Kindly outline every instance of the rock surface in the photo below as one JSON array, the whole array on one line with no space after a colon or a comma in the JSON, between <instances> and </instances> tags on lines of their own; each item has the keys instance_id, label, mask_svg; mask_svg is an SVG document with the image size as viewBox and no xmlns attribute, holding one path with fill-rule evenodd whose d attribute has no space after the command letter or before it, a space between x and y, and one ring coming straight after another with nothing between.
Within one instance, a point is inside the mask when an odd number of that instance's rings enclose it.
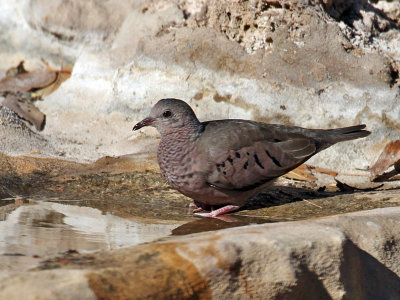
<instances>
[{"instance_id":1,"label":"rock surface","mask_svg":"<svg viewBox=\"0 0 400 300\"><path fill-rule=\"evenodd\" d=\"M133 123L141 119L159 98L176 97L188 100L202 119L241 118L319 128L328 128L366 123L373 134L368 140L343 144L329 150L313 160L312 164L348 171L371 165L387 141L398 136L398 71L400 52L397 14L399 9L395 2L379 1L374 4L363 0L347 1L278 1L130 1L122 3L110 1L105 4L94 1L65 3L59 0L49 6L42 1L24 1L12 3L4 0L0 3L4 9L2 21L5 33L0 43L3 50L0 59L5 69L24 59L30 64L38 64L40 55L57 65L57 56L74 65L72 77L38 106L47 114L47 124L43 135L55 147L41 151L44 155L59 156L82 161L93 161L105 155L119 155L156 150L155 132L146 131L140 136L129 133Z\"/></svg>"},{"instance_id":2,"label":"rock surface","mask_svg":"<svg viewBox=\"0 0 400 300\"><path fill-rule=\"evenodd\" d=\"M73 299L77 294L82 299L100 298L141 299L174 298L189 299L227 298L240 299L244 297L270 299L294 298L299 299L395 299L400 293L399 245L400 239L398 228L400 215L400 208L386 208L309 221L256 225L182 237L172 237L156 243L112 251L96 253L85 257L86 265L77 265L67 259L60 263L55 270L46 270L46 263L37 270L22 274L11 274L1 279L0 294L2 298L47 299Z\"/></svg>"},{"instance_id":3,"label":"rock surface","mask_svg":"<svg viewBox=\"0 0 400 300\"><path fill-rule=\"evenodd\" d=\"M51 201L63 203L67 200L74 200L71 204L82 205L96 208L106 213L111 213L127 217L141 217L164 220L191 221L196 221L188 207L191 200L171 188L157 171L156 165L150 164L146 158L141 159L119 158L104 158L92 164L84 164L54 159L42 159L35 157L9 157L0 154L0 193L16 197L38 201ZM237 215L241 225L254 222L260 217L259 222L270 222L299 220L383 207L400 206L400 200L397 189L385 189L365 191L359 190L340 191L336 188L328 187L324 190L318 191L314 183L300 182L282 179L275 188L271 188L253 198L249 199L241 211L234 215L234 220ZM363 186L360 182L357 186L364 188L377 186L375 185Z\"/></svg>"}]
</instances>

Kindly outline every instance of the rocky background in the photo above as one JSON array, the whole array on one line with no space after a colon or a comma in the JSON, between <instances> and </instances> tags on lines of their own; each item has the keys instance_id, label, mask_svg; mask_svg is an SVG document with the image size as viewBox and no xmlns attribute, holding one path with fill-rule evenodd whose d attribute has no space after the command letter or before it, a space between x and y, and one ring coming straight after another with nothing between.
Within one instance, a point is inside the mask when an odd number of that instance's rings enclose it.
<instances>
[{"instance_id":1,"label":"rocky background","mask_svg":"<svg viewBox=\"0 0 400 300\"><path fill-rule=\"evenodd\" d=\"M156 298L166 294L172 298L253 297L312 299L359 299L396 298L400 293L399 265L400 239L398 232L399 208L379 208L399 205L400 137L400 2L385 0L238 0L130 0L124 1L0 0L0 201L22 195L26 197L80 199L79 205L92 206L108 213L184 223L174 234L194 233L211 226L182 212L189 200L170 189L160 176L155 157L159 135L149 127L133 134L132 126L147 115L152 105L164 97L180 98L191 104L200 120L237 118L314 128L333 128L365 123L372 134L367 138L335 145L310 160L307 166L289 176L302 182L283 181L286 189L267 192L235 216L240 224L306 219L376 208L380 209L319 220L259 225L167 239L158 243L86 256L78 253L47 260L34 270L11 274L0 267L0 298L48 299L101 298ZM376 191L372 179L385 180L385 190ZM334 181L342 178L364 190ZM212 229L229 227L226 222L219 221ZM239 217L257 218L243 221ZM95 199L97 204L84 199Z\"/></svg>"},{"instance_id":2,"label":"rocky background","mask_svg":"<svg viewBox=\"0 0 400 300\"><path fill-rule=\"evenodd\" d=\"M317 128L329 128L365 123L373 133L368 139L337 145L312 160L311 164L347 171L372 165L388 141L399 139L399 91L400 45L399 22L400 6L399 1L281 1L277 0L251 1L85 1L10 1L0 1L1 13L0 61L3 72L25 61L25 68L30 71L47 68L39 59L43 58L55 69L61 70L68 64L72 70L71 77L60 85L58 89L36 102L35 106L47 116L44 130L39 133L20 126L10 112L2 110L1 119L2 126L1 139L8 142L0 146L1 152L12 155L39 152L45 156L53 156L82 161L93 161L101 157L155 151L157 133L147 129L140 134L131 134L132 125L143 118L158 99L165 97L176 97L188 101L202 120L225 118L243 118L261 121Z\"/></svg>"}]
</instances>

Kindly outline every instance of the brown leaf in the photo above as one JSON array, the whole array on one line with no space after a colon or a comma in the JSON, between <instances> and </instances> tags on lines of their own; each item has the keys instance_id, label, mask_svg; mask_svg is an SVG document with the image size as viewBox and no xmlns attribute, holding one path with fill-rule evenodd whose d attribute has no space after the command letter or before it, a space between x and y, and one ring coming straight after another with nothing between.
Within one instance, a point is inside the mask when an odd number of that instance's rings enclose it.
<instances>
[{"instance_id":1,"label":"brown leaf","mask_svg":"<svg viewBox=\"0 0 400 300\"><path fill-rule=\"evenodd\" d=\"M302 181L316 181L316 179L314 175L313 175L311 171L311 167L307 165L303 164L304 165L301 165L295 169L284 175L284 177L291 179Z\"/></svg>"},{"instance_id":2,"label":"brown leaf","mask_svg":"<svg viewBox=\"0 0 400 300\"><path fill-rule=\"evenodd\" d=\"M7 76L0 81L0 92L8 92L12 93L23 92L27 92L36 89L45 87L51 84L55 81L57 77L57 73L44 71L38 70L40 71L36 71L25 73L17 74L13 76Z\"/></svg>"},{"instance_id":3,"label":"brown leaf","mask_svg":"<svg viewBox=\"0 0 400 300\"><path fill-rule=\"evenodd\" d=\"M382 187L384 185L382 184L378 185L378 186L367 188L360 188L352 186L349 185L340 181L335 178L337 189L338 187L340 191L345 192L363 191L373 191Z\"/></svg>"},{"instance_id":4,"label":"brown leaf","mask_svg":"<svg viewBox=\"0 0 400 300\"><path fill-rule=\"evenodd\" d=\"M18 74L28 73L24 67L24 61L21 61L17 67L13 67L7 70L6 75L7 76L14 76Z\"/></svg>"},{"instance_id":5,"label":"brown leaf","mask_svg":"<svg viewBox=\"0 0 400 300\"><path fill-rule=\"evenodd\" d=\"M58 88L61 83L70 77L72 69L72 65L63 65L61 62L61 70L53 69L43 58L42 61L46 66L45 70L26 71L23 65L23 61L21 61L19 65L7 71L7 76L0 80L0 92L10 92L8 93L26 92L35 90L39 90L36 94L36 96L43 96L49 94Z\"/></svg>"},{"instance_id":6,"label":"brown leaf","mask_svg":"<svg viewBox=\"0 0 400 300\"><path fill-rule=\"evenodd\" d=\"M34 94L33 97L43 97L48 95L52 93L65 81L71 76L71 71L72 73L73 66L68 64L64 64L62 60L60 60L61 69L59 70L53 68L42 58L42 62L46 65L47 69L48 72L52 72L56 74L56 79L49 85L37 90Z\"/></svg>"},{"instance_id":7,"label":"brown leaf","mask_svg":"<svg viewBox=\"0 0 400 300\"><path fill-rule=\"evenodd\" d=\"M320 173L330 175L334 177L336 177L339 173L335 171L328 169L317 167L313 167L314 171Z\"/></svg>"},{"instance_id":8,"label":"brown leaf","mask_svg":"<svg viewBox=\"0 0 400 300\"><path fill-rule=\"evenodd\" d=\"M33 93L33 97L37 98L38 97L44 97L52 93L59 88L59 86L71 76L71 74L70 72L66 72L62 71L64 72L57 72L56 75L57 75L56 80L52 83L50 85L38 90Z\"/></svg>"},{"instance_id":9,"label":"brown leaf","mask_svg":"<svg viewBox=\"0 0 400 300\"><path fill-rule=\"evenodd\" d=\"M311 166L309 165L304 164L299 166L299 167L284 175L284 177L291 179L302 181L309 181L309 182L317 180L315 176L312 172L316 172L329 175L336 177L338 174L338 172L331 170L323 168Z\"/></svg>"},{"instance_id":10,"label":"brown leaf","mask_svg":"<svg viewBox=\"0 0 400 300\"><path fill-rule=\"evenodd\" d=\"M61 83L70 77L72 69L70 65L63 66L62 61L61 62L61 70L57 70L53 68L42 58L42 62L46 65L46 69L29 72L25 70L23 61L21 61L17 67L12 68L7 71L7 76L0 80L0 93L2 92L5 98L2 102L2 104L12 110L21 118L32 124L40 131L44 129L46 117L33 103L36 99L51 93L59 87Z\"/></svg>"},{"instance_id":11,"label":"brown leaf","mask_svg":"<svg viewBox=\"0 0 400 300\"><path fill-rule=\"evenodd\" d=\"M12 94L8 94L2 102L1 104L7 107L13 111L21 118L25 120L34 125L37 130L40 131L44 129L46 117L30 100L25 98L19 93L16 95Z\"/></svg>"},{"instance_id":12,"label":"brown leaf","mask_svg":"<svg viewBox=\"0 0 400 300\"><path fill-rule=\"evenodd\" d=\"M370 169L371 177L373 181L381 181L389 179L391 177L400 173L400 140L395 140L397 141L392 141L387 144L384 149L375 163ZM395 169L387 173L384 173L390 166L394 166Z\"/></svg>"}]
</instances>

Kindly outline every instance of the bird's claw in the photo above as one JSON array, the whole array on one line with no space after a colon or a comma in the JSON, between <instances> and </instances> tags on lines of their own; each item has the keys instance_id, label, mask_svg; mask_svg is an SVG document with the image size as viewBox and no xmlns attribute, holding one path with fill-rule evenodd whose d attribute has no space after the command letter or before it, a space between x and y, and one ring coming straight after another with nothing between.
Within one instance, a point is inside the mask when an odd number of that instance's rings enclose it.
<instances>
[{"instance_id":1,"label":"bird's claw","mask_svg":"<svg viewBox=\"0 0 400 300\"><path fill-rule=\"evenodd\" d=\"M239 209L241 207L234 205L227 205L225 206L220 208L216 210L212 211L208 213L204 213L196 212L195 213L196 216L214 218L222 215Z\"/></svg>"}]
</instances>

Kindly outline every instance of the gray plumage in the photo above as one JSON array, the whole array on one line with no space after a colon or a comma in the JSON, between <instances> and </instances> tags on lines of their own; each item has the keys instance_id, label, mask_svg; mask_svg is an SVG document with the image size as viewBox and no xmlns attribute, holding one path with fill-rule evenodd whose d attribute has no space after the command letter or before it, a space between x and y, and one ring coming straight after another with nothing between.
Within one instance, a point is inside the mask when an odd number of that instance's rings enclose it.
<instances>
[{"instance_id":1,"label":"gray plumage","mask_svg":"<svg viewBox=\"0 0 400 300\"><path fill-rule=\"evenodd\" d=\"M160 168L169 183L176 189L185 195L194 199L196 204L204 208L208 206L223 205L230 206L216 212L202 215L210 217L219 215L236 209L243 205L247 199L271 184L275 179L299 166L320 151L329 147L338 142L360 138L369 135L369 131L363 130L366 125L360 125L336 129L309 129L293 126L288 126L233 119L200 122L189 105L182 100L174 99L161 99L152 109L149 117L135 125L134 130L150 125L156 127L162 136L158 151L158 160Z\"/></svg>"}]
</instances>

